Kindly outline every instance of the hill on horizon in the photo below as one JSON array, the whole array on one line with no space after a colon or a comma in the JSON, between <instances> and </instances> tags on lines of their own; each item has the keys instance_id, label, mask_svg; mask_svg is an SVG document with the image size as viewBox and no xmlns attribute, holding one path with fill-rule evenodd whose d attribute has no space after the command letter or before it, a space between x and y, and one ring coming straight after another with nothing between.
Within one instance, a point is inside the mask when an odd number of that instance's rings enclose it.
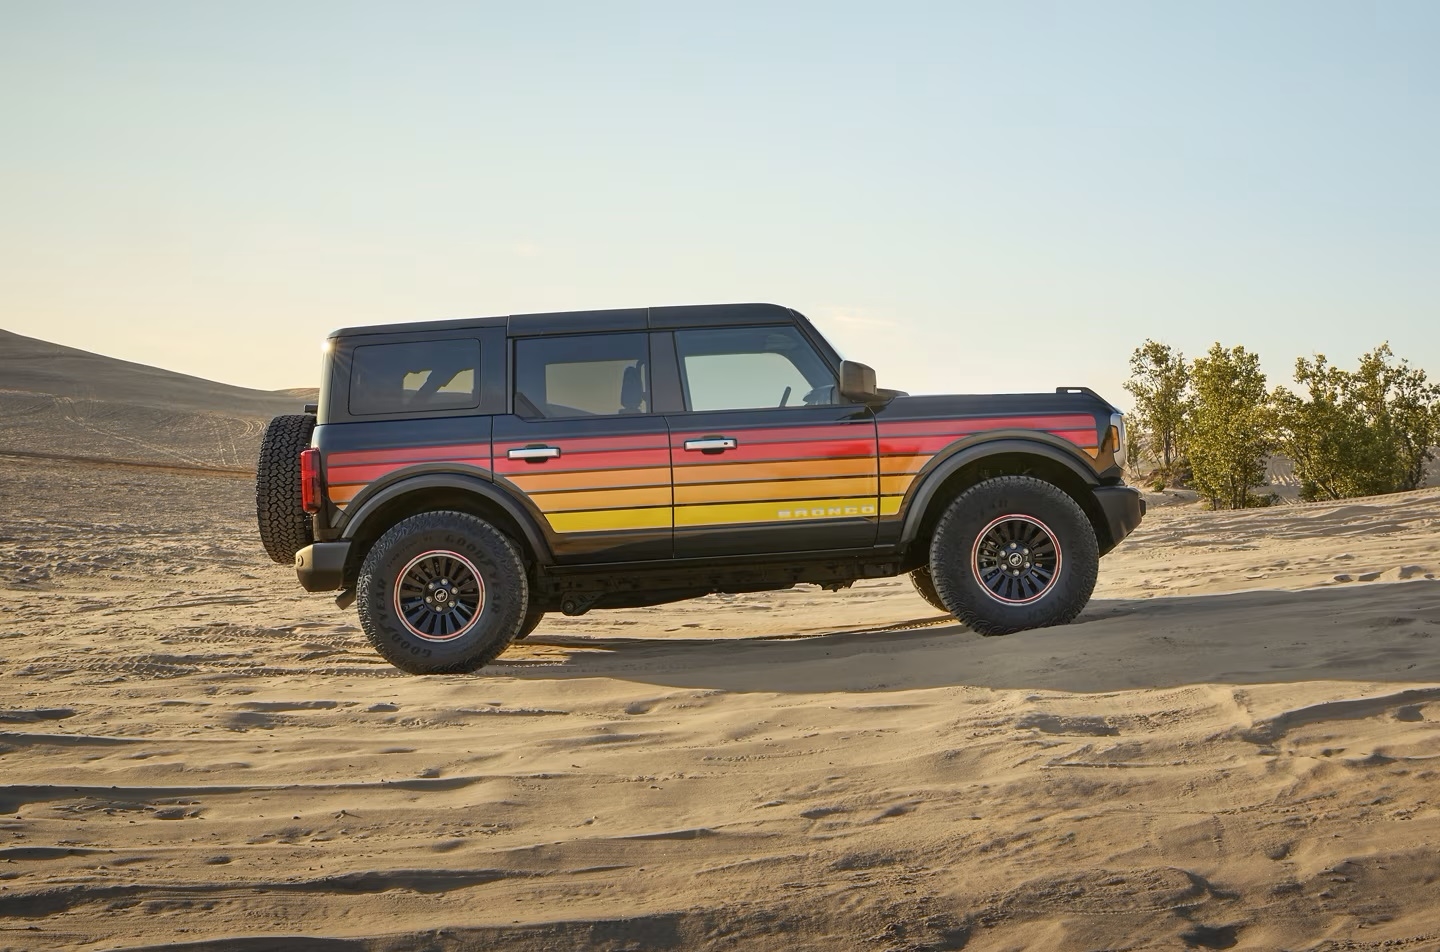
<instances>
[{"instance_id":1,"label":"hill on horizon","mask_svg":"<svg viewBox=\"0 0 1440 952\"><path fill-rule=\"evenodd\" d=\"M298 412L295 401L315 394L314 388L293 388L277 391L258 390L231 385L61 345L0 329L0 390L14 390L72 398L116 402L167 409L180 409L268 419L281 412Z\"/></svg>"},{"instance_id":2,"label":"hill on horizon","mask_svg":"<svg viewBox=\"0 0 1440 952\"><path fill-rule=\"evenodd\" d=\"M0 452L47 456L242 470L253 469L264 424L275 415L300 412L305 403L314 401L315 390L306 388L272 392L239 387L94 353L0 330Z\"/></svg>"}]
</instances>

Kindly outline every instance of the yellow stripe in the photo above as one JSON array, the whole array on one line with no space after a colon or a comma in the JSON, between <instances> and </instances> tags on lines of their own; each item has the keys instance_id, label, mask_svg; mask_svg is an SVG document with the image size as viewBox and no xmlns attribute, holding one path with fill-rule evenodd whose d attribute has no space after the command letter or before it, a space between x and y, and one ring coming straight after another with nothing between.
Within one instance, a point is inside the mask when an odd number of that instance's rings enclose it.
<instances>
[{"instance_id":1,"label":"yellow stripe","mask_svg":"<svg viewBox=\"0 0 1440 952\"><path fill-rule=\"evenodd\" d=\"M906 492L915 479L913 474L885 476L880 477L880 491L883 496L891 494L902 495Z\"/></svg>"},{"instance_id":2,"label":"yellow stripe","mask_svg":"<svg viewBox=\"0 0 1440 952\"><path fill-rule=\"evenodd\" d=\"M545 513L569 511L611 509L625 507L670 506L672 498L670 486L648 488L612 489L534 494L529 497Z\"/></svg>"},{"instance_id":3,"label":"yellow stripe","mask_svg":"<svg viewBox=\"0 0 1440 952\"><path fill-rule=\"evenodd\" d=\"M880 498L880 516L892 516L898 514L903 500L902 496L885 496Z\"/></svg>"},{"instance_id":4,"label":"yellow stripe","mask_svg":"<svg viewBox=\"0 0 1440 952\"><path fill-rule=\"evenodd\" d=\"M679 485L675 490L675 504L688 505L804 498L809 499L874 495L876 486L876 477L871 475L864 477L808 479L785 481L745 481L733 483L692 486Z\"/></svg>"},{"instance_id":5,"label":"yellow stripe","mask_svg":"<svg viewBox=\"0 0 1440 952\"><path fill-rule=\"evenodd\" d=\"M562 533L667 528L671 526L671 507L665 506L652 508L597 510L548 514L546 518L554 531Z\"/></svg>"},{"instance_id":6,"label":"yellow stripe","mask_svg":"<svg viewBox=\"0 0 1440 952\"><path fill-rule=\"evenodd\" d=\"M801 501L684 506L675 508L675 526L680 527L743 523L767 523L838 518L875 517L877 508L876 496Z\"/></svg>"}]
</instances>

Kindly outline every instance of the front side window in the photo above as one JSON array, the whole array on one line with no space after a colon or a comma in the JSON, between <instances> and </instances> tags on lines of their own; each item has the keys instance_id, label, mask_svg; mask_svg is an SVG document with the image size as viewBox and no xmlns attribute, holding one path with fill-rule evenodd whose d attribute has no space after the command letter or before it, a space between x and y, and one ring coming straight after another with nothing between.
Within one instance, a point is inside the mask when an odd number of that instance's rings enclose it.
<instances>
[{"instance_id":1,"label":"front side window","mask_svg":"<svg viewBox=\"0 0 1440 952\"><path fill-rule=\"evenodd\" d=\"M364 415L478 408L479 402L480 343L473 339L445 339L430 341L356 346L352 356L349 395L349 410L352 415Z\"/></svg>"},{"instance_id":2,"label":"front side window","mask_svg":"<svg viewBox=\"0 0 1440 952\"><path fill-rule=\"evenodd\" d=\"M521 339L515 342L515 414L531 418L558 418L649 413L650 405L648 358L648 335L641 333Z\"/></svg>"},{"instance_id":3,"label":"front side window","mask_svg":"<svg viewBox=\"0 0 1440 952\"><path fill-rule=\"evenodd\" d=\"M833 405L840 402L833 370L794 326L782 326L685 330L675 332L687 410L696 411L729 410Z\"/></svg>"}]
</instances>

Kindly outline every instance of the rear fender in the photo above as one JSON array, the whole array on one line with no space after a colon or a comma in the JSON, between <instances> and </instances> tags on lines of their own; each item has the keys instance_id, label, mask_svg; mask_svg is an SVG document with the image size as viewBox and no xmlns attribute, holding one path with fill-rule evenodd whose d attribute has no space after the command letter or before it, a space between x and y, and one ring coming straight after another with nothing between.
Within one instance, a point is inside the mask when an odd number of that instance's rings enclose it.
<instances>
[{"instance_id":1,"label":"rear fender","mask_svg":"<svg viewBox=\"0 0 1440 952\"><path fill-rule=\"evenodd\" d=\"M353 540L371 533L373 520L407 497L449 490L471 494L500 509L515 525L537 563L545 565L553 564L553 551L541 517L528 500L519 499L495 482L488 471L473 467L442 469L429 464L398 471L369 486L351 502L339 537L344 540Z\"/></svg>"}]
</instances>

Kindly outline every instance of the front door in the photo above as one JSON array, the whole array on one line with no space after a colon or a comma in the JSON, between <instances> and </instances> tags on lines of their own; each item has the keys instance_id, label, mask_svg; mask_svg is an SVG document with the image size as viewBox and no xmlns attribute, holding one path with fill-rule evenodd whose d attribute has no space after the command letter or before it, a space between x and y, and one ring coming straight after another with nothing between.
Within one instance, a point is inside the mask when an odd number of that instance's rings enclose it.
<instances>
[{"instance_id":1,"label":"front door","mask_svg":"<svg viewBox=\"0 0 1440 952\"><path fill-rule=\"evenodd\" d=\"M677 558L810 552L868 547L875 543L878 521L878 450L875 418L867 407L848 403L839 395L834 371L794 325L677 329L673 337L685 410L668 416L674 487L675 554Z\"/></svg>"},{"instance_id":2,"label":"front door","mask_svg":"<svg viewBox=\"0 0 1440 952\"><path fill-rule=\"evenodd\" d=\"M672 554L672 515L669 440L665 417L653 411L650 390L649 334L636 332L517 338L512 343L512 414L494 418L493 451L495 474L522 492L550 529L550 542L559 563L669 559Z\"/></svg>"}]
</instances>

